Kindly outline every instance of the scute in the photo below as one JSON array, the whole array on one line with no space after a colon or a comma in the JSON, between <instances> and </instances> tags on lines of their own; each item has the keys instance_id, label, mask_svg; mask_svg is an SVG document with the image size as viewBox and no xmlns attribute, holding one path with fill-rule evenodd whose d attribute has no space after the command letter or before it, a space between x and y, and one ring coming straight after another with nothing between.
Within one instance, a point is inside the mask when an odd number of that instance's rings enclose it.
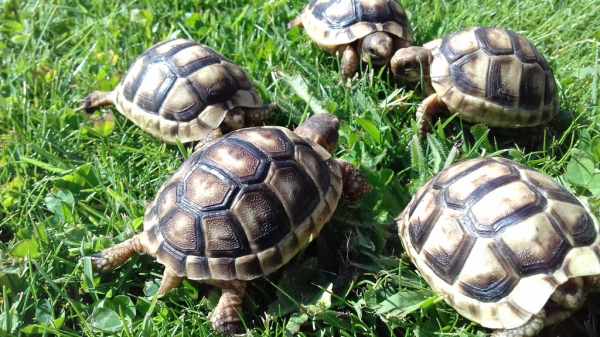
<instances>
[{"instance_id":1,"label":"scute","mask_svg":"<svg viewBox=\"0 0 600 337\"><path fill-rule=\"evenodd\" d=\"M435 291L440 293L462 315L491 329L508 329L520 326L541 310L556 288L571 278L600 273L600 239L598 222L589 211L569 192L549 178L509 160L497 158L479 158L460 163L443 170L418 192L397 221L400 237L407 252L421 273Z\"/></svg>"},{"instance_id":2,"label":"scute","mask_svg":"<svg viewBox=\"0 0 600 337\"><path fill-rule=\"evenodd\" d=\"M135 61L116 90L116 107L126 116L136 124L146 131L168 142L188 142L203 139L214 128L219 126L228 110L237 107L261 107L262 102L244 71L238 66L227 60L210 48L189 40L178 39L164 42L150 48Z\"/></svg>"},{"instance_id":3,"label":"scute","mask_svg":"<svg viewBox=\"0 0 600 337\"><path fill-rule=\"evenodd\" d=\"M318 234L325 222L329 220L339 201L342 189L341 169L333 159L323 159L308 143L289 131L279 127L246 128L232 133L194 153L160 190L155 200L150 205L144 220L144 229L152 239L152 252L156 252L158 261L172 268L181 276L196 280L250 280L273 272L289 261L295 254ZM299 148L303 156L297 155Z\"/></svg>"},{"instance_id":4,"label":"scute","mask_svg":"<svg viewBox=\"0 0 600 337\"><path fill-rule=\"evenodd\" d=\"M310 37L322 47L334 51L337 46L347 44L362 38L374 32L381 31L389 33L399 38L407 41L411 41L410 30L406 14L400 5L392 0L313 0L305 8L302 15L304 28Z\"/></svg>"},{"instance_id":5,"label":"scute","mask_svg":"<svg viewBox=\"0 0 600 337\"><path fill-rule=\"evenodd\" d=\"M547 62L529 40L514 32L499 28L478 28L451 34L442 40L441 45L432 47L434 58L431 67L431 77L433 87L452 113L457 113L465 120L472 123L485 123L493 127L524 127L541 125L550 121L558 114L558 100L554 76Z\"/></svg>"},{"instance_id":6,"label":"scute","mask_svg":"<svg viewBox=\"0 0 600 337\"><path fill-rule=\"evenodd\" d=\"M273 192L266 185L257 185L252 188L242 191L232 207L232 212L240 222L246 234L250 246L253 251L260 251L272 246L282 239L290 230L291 225L281 202Z\"/></svg>"}]
</instances>

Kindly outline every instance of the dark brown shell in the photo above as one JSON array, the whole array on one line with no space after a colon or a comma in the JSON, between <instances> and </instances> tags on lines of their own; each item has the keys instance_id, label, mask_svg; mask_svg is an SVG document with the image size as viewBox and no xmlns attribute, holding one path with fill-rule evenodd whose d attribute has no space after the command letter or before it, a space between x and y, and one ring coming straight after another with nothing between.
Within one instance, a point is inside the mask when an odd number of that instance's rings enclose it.
<instances>
[{"instance_id":1,"label":"dark brown shell","mask_svg":"<svg viewBox=\"0 0 600 337\"><path fill-rule=\"evenodd\" d=\"M146 51L131 67L116 91L116 105L121 112L144 130L168 142L189 142L203 139L207 133L220 125L227 111L236 107L260 107L262 102L244 71L238 66L208 47L190 40L176 39L157 44Z\"/></svg>"},{"instance_id":2,"label":"dark brown shell","mask_svg":"<svg viewBox=\"0 0 600 337\"><path fill-rule=\"evenodd\" d=\"M309 144L285 128L263 127L244 129L234 132L202 149L189 158L164 186L148 209L145 219L145 231L153 238L150 243L159 261L181 275L194 280L212 279L223 280L239 279L248 280L270 273L291 259L298 251L315 237L336 208L342 190L340 169L336 161L323 153L322 149L315 151L316 144Z\"/></svg>"},{"instance_id":3,"label":"dark brown shell","mask_svg":"<svg viewBox=\"0 0 600 337\"><path fill-rule=\"evenodd\" d=\"M487 327L494 328L512 328L522 325L542 308L556 288L570 278L600 273L600 239L597 222L577 198L546 176L505 159L483 158L468 161L455 165L441 172L416 194L398 221L400 235L406 249L420 271L434 289L443 294L447 301L463 315Z\"/></svg>"},{"instance_id":4,"label":"dark brown shell","mask_svg":"<svg viewBox=\"0 0 600 337\"><path fill-rule=\"evenodd\" d=\"M546 60L529 40L515 32L499 28L476 28L453 34L443 39L433 51L434 59L431 66L431 78L435 90L453 113L458 113L465 120L475 123L485 123L494 127L518 127L535 126L549 122L558 113L559 105L554 75Z\"/></svg>"}]
</instances>

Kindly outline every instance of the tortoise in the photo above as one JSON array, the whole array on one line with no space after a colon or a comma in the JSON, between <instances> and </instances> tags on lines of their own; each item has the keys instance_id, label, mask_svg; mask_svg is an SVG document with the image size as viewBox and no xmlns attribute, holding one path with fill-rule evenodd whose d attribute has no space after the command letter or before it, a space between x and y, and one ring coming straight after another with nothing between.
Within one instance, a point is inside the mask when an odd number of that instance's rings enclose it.
<instances>
[{"instance_id":1,"label":"tortoise","mask_svg":"<svg viewBox=\"0 0 600 337\"><path fill-rule=\"evenodd\" d=\"M203 282L222 289L222 295L211 317L213 327L221 333L232 334L241 331L240 313L247 282L274 272L288 262L302 248L314 239L333 214L341 197L354 202L370 190L370 186L355 168L347 162L333 158L331 154L337 143L339 122L333 115L319 114L308 119L293 132L286 128L271 126L240 129L204 145L187 160L161 188L153 202L149 204L145 212L143 232L92 257L93 264L98 270L109 271L121 265L135 254L150 254L166 267L158 293L162 296L179 285L183 278Z\"/></svg>"},{"instance_id":2,"label":"tortoise","mask_svg":"<svg viewBox=\"0 0 600 337\"><path fill-rule=\"evenodd\" d=\"M150 48L135 61L124 78L112 92L95 91L85 98L81 108L90 113L102 106L113 105L125 116L145 131L168 143L204 141L208 137L216 138L224 132L238 129L245 126L258 124L268 118L274 105L263 105L261 99L244 70L205 45L187 39L174 39L159 43Z\"/></svg>"},{"instance_id":3,"label":"tortoise","mask_svg":"<svg viewBox=\"0 0 600 337\"><path fill-rule=\"evenodd\" d=\"M565 319L583 305L589 291L600 290L600 239L598 221L579 199L547 176L507 159L486 157L464 161L443 170L418 191L400 216L396 219L400 237L406 252L429 285L462 315L494 331L492 337L533 337L545 327Z\"/></svg>"},{"instance_id":4,"label":"tortoise","mask_svg":"<svg viewBox=\"0 0 600 337\"><path fill-rule=\"evenodd\" d=\"M484 123L491 127L511 129L544 125L553 120L559 112L559 103L554 75L548 63L531 42L521 35L507 29L475 27L428 43L421 47L411 47L398 50L391 60L391 70L401 82L414 82L424 78L427 91L432 92L423 102L417 110L417 119L421 132L426 133L435 116L443 112L448 111L471 123Z\"/></svg>"},{"instance_id":5,"label":"tortoise","mask_svg":"<svg viewBox=\"0 0 600 337\"><path fill-rule=\"evenodd\" d=\"M360 58L364 62L380 66L388 64L394 52L400 48L408 47L412 40L408 18L403 8L395 0L312 0L305 8L299 16L289 23L288 28L304 27L309 37L313 40L323 49L333 54L341 53L342 59L342 74L344 78L352 78L358 70Z\"/></svg>"}]
</instances>

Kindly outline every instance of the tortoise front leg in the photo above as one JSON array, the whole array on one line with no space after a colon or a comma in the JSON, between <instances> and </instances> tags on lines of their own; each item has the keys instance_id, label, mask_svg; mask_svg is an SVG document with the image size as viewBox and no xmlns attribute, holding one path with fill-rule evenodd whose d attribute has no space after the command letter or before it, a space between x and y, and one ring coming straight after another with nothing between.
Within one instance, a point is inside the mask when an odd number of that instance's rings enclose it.
<instances>
[{"instance_id":1,"label":"tortoise front leg","mask_svg":"<svg viewBox=\"0 0 600 337\"><path fill-rule=\"evenodd\" d=\"M182 282L183 278L179 276L173 271L169 267L165 267L163 275L160 286L158 292L159 297L165 296L169 291L173 289L178 287Z\"/></svg>"},{"instance_id":2,"label":"tortoise front leg","mask_svg":"<svg viewBox=\"0 0 600 337\"><path fill-rule=\"evenodd\" d=\"M342 196L347 200L351 202L355 202L359 200L365 194L371 191L372 187L358 169L354 167L351 163L340 159L335 159L340 166L342 172L343 190Z\"/></svg>"},{"instance_id":3,"label":"tortoise front leg","mask_svg":"<svg viewBox=\"0 0 600 337\"><path fill-rule=\"evenodd\" d=\"M214 330L225 335L231 335L243 332L240 315L242 311L242 304L246 289L246 282L240 281L223 281L212 284L222 289L222 294L216 307L210 317L212 324Z\"/></svg>"},{"instance_id":4,"label":"tortoise front leg","mask_svg":"<svg viewBox=\"0 0 600 337\"><path fill-rule=\"evenodd\" d=\"M429 132L435 121L441 114L447 111L447 107L437 94L432 94L425 99L418 108L416 116L417 118L417 123L420 136L423 136Z\"/></svg>"},{"instance_id":5,"label":"tortoise front leg","mask_svg":"<svg viewBox=\"0 0 600 337\"><path fill-rule=\"evenodd\" d=\"M195 146L194 147L194 152L196 152L203 148L206 145L219 138L223 136L223 132L220 127L213 130L202 140L197 142Z\"/></svg>"},{"instance_id":6,"label":"tortoise front leg","mask_svg":"<svg viewBox=\"0 0 600 337\"><path fill-rule=\"evenodd\" d=\"M115 99L115 95L114 91L108 92L98 91L94 91L84 99L78 110L83 110L87 113L91 113L100 107L114 105Z\"/></svg>"},{"instance_id":7,"label":"tortoise front leg","mask_svg":"<svg viewBox=\"0 0 600 337\"><path fill-rule=\"evenodd\" d=\"M104 250L100 253L94 254L91 258L93 266L98 270L103 271L109 271L114 269L125 263L128 260L135 254L146 254L148 250L146 248L143 243L142 237L143 233L140 233L129 239Z\"/></svg>"},{"instance_id":8,"label":"tortoise front leg","mask_svg":"<svg viewBox=\"0 0 600 337\"><path fill-rule=\"evenodd\" d=\"M354 46L349 45L344 48L342 54L341 63L342 71L342 75L344 79L351 79L357 72L359 68L359 64L360 60L359 55L357 51Z\"/></svg>"}]
</instances>

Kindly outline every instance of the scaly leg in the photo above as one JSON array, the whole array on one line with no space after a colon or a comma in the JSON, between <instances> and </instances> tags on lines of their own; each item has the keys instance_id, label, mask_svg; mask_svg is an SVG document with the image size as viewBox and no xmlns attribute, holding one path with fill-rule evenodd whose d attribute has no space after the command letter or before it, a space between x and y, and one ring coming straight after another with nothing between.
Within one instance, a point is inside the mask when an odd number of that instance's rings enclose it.
<instances>
[{"instance_id":1,"label":"scaly leg","mask_svg":"<svg viewBox=\"0 0 600 337\"><path fill-rule=\"evenodd\" d=\"M210 317L213 327L216 331L225 335L232 335L243 331L240 315L242 310L242 303L246 288L246 283L241 281L228 281L226 282L212 283L216 286L222 288L222 294L216 307Z\"/></svg>"},{"instance_id":2,"label":"scaly leg","mask_svg":"<svg viewBox=\"0 0 600 337\"><path fill-rule=\"evenodd\" d=\"M182 283L183 278L179 276L173 271L167 267L165 267L162 280L159 288L158 293L160 297L164 296L171 290L178 287Z\"/></svg>"},{"instance_id":3,"label":"scaly leg","mask_svg":"<svg viewBox=\"0 0 600 337\"><path fill-rule=\"evenodd\" d=\"M135 254L145 254L147 251L142 242L143 241L141 237L145 233L141 233L123 242L106 249L99 253L93 255L91 258L93 266L98 270L103 271L109 271L114 269L125 263L128 260Z\"/></svg>"},{"instance_id":4,"label":"scaly leg","mask_svg":"<svg viewBox=\"0 0 600 337\"><path fill-rule=\"evenodd\" d=\"M493 333L490 337L531 337L535 336L545 327L559 323L571 316L574 312L582 307L585 302L587 291L585 282L583 278L575 278L560 286L551 297L551 303L556 305L548 305L540 313L536 315L528 322L522 326L514 329L498 330Z\"/></svg>"},{"instance_id":5,"label":"scaly leg","mask_svg":"<svg viewBox=\"0 0 600 337\"><path fill-rule=\"evenodd\" d=\"M288 23L288 29L292 29L297 27L299 28L303 28L302 18L302 14L298 15L298 16Z\"/></svg>"},{"instance_id":6,"label":"scaly leg","mask_svg":"<svg viewBox=\"0 0 600 337\"><path fill-rule=\"evenodd\" d=\"M342 173L343 187L343 197L347 200L351 202L355 202L359 200L364 195L372 190L372 186L368 182L366 178L360 173L361 172L350 163L340 159L337 159L336 162L340 165Z\"/></svg>"},{"instance_id":7,"label":"scaly leg","mask_svg":"<svg viewBox=\"0 0 600 337\"><path fill-rule=\"evenodd\" d=\"M259 126L267 120L272 117L274 110L278 107L274 104L266 104L261 107L255 108L244 108L245 112L244 117L245 115L245 123L244 127L255 126Z\"/></svg>"},{"instance_id":8,"label":"scaly leg","mask_svg":"<svg viewBox=\"0 0 600 337\"><path fill-rule=\"evenodd\" d=\"M359 64L360 60L358 53L354 47L355 46L348 45L344 49L342 53L341 63L342 69L342 75L344 79L351 79L357 72L359 68Z\"/></svg>"},{"instance_id":9,"label":"scaly leg","mask_svg":"<svg viewBox=\"0 0 600 337\"><path fill-rule=\"evenodd\" d=\"M425 99L421 104L418 109L416 114L418 127L420 136L424 136L430 129L434 122L441 113L447 110L446 106L437 94L432 94Z\"/></svg>"},{"instance_id":10,"label":"scaly leg","mask_svg":"<svg viewBox=\"0 0 600 337\"><path fill-rule=\"evenodd\" d=\"M212 131L209 135L202 140L197 143L194 147L194 152L196 152L203 148L206 145L219 138L223 136L223 133L220 127Z\"/></svg>"},{"instance_id":11,"label":"scaly leg","mask_svg":"<svg viewBox=\"0 0 600 337\"><path fill-rule=\"evenodd\" d=\"M83 110L87 113L91 113L100 107L114 105L115 99L113 92L94 91L89 95L85 98L81 105L80 104L79 110Z\"/></svg>"},{"instance_id":12,"label":"scaly leg","mask_svg":"<svg viewBox=\"0 0 600 337\"><path fill-rule=\"evenodd\" d=\"M534 337L543 329L545 325L546 315L543 309L541 312L534 316L526 323L520 327L512 329L495 330L489 337Z\"/></svg>"}]
</instances>

